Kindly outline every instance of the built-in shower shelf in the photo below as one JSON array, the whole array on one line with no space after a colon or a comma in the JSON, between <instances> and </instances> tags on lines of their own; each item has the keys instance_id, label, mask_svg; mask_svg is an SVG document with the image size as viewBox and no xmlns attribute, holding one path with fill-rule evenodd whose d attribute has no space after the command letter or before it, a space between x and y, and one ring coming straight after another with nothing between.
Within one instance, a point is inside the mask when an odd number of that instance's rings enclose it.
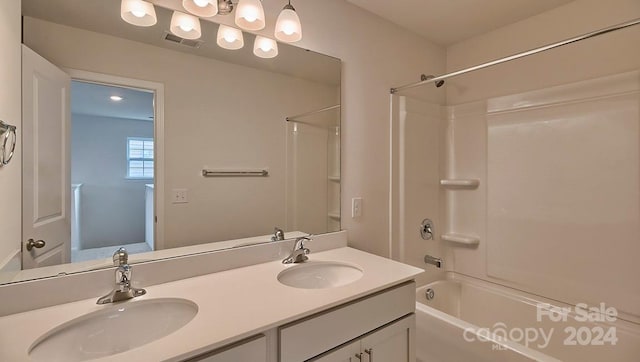
<instances>
[{"instance_id":1,"label":"built-in shower shelf","mask_svg":"<svg viewBox=\"0 0 640 362\"><path fill-rule=\"evenodd\" d=\"M480 182L476 179L440 179L440 185L444 187L453 189L457 188L462 189L474 189L478 187Z\"/></svg>"},{"instance_id":2,"label":"built-in shower shelf","mask_svg":"<svg viewBox=\"0 0 640 362\"><path fill-rule=\"evenodd\" d=\"M340 213L338 212L329 212L328 215L329 218L339 220L341 219Z\"/></svg>"},{"instance_id":3,"label":"built-in shower shelf","mask_svg":"<svg viewBox=\"0 0 640 362\"><path fill-rule=\"evenodd\" d=\"M447 234L443 234L440 238L445 241L462 244L469 245L478 245L480 240L476 237L474 236L455 233L448 233Z\"/></svg>"},{"instance_id":4,"label":"built-in shower shelf","mask_svg":"<svg viewBox=\"0 0 640 362\"><path fill-rule=\"evenodd\" d=\"M329 176L328 178L330 181L337 182L339 183L340 181L340 177L338 176Z\"/></svg>"}]
</instances>

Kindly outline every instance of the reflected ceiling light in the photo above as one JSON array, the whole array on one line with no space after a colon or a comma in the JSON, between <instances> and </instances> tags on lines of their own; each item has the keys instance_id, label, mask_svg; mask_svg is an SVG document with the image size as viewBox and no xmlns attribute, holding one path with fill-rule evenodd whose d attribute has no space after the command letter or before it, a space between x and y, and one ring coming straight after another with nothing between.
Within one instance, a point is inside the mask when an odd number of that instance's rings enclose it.
<instances>
[{"instance_id":1,"label":"reflected ceiling light","mask_svg":"<svg viewBox=\"0 0 640 362\"><path fill-rule=\"evenodd\" d=\"M197 16L204 17L212 17L218 14L218 0L183 0L182 4L185 10Z\"/></svg>"},{"instance_id":2,"label":"reflected ceiling light","mask_svg":"<svg viewBox=\"0 0 640 362\"><path fill-rule=\"evenodd\" d=\"M265 26L265 14L260 0L239 0L236 10L235 19L235 24L246 30L250 30L254 31L263 29Z\"/></svg>"},{"instance_id":3,"label":"reflected ceiling light","mask_svg":"<svg viewBox=\"0 0 640 362\"><path fill-rule=\"evenodd\" d=\"M277 19L275 27L275 37L279 40L285 42L295 42L301 40L302 36L302 30L300 20L294 8L289 1L289 2L280 13Z\"/></svg>"},{"instance_id":4,"label":"reflected ceiling light","mask_svg":"<svg viewBox=\"0 0 640 362\"><path fill-rule=\"evenodd\" d=\"M260 36L256 36L253 51L255 55L261 58L272 58L278 56L278 49L276 41L272 39L267 38Z\"/></svg>"},{"instance_id":5,"label":"reflected ceiling light","mask_svg":"<svg viewBox=\"0 0 640 362\"><path fill-rule=\"evenodd\" d=\"M242 48L244 45L243 33L238 29L224 25L220 24L217 34L217 44L221 47L225 49L234 50Z\"/></svg>"},{"instance_id":6,"label":"reflected ceiling light","mask_svg":"<svg viewBox=\"0 0 640 362\"><path fill-rule=\"evenodd\" d=\"M157 23L157 18L154 6L152 4L142 0L122 0L121 5L121 18L128 23L133 25L146 27L154 25Z\"/></svg>"},{"instance_id":7,"label":"reflected ceiling light","mask_svg":"<svg viewBox=\"0 0 640 362\"><path fill-rule=\"evenodd\" d=\"M117 96L113 95L115 96L110 96L110 99L113 101L118 102L123 100L124 98L120 96Z\"/></svg>"},{"instance_id":8,"label":"reflected ceiling light","mask_svg":"<svg viewBox=\"0 0 640 362\"><path fill-rule=\"evenodd\" d=\"M178 11L174 11L171 19L170 30L173 34L185 39L197 39L201 37L201 29L200 22L198 18L188 14L183 13Z\"/></svg>"}]
</instances>

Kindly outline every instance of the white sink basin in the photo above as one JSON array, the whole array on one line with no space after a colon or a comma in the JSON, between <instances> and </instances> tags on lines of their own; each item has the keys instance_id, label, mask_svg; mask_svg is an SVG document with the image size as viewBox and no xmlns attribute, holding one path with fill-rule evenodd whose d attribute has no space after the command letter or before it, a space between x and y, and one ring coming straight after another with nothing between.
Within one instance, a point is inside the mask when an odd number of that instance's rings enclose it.
<instances>
[{"instance_id":1,"label":"white sink basin","mask_svg":"<svg viewBox=\"0 0 640 362\"><path fill-rule=\"evenodd\" d=\"M313 289L317 289L337 287L349 284L361 278L363 274L362 269L352 264L337 262L310 261L290 267L279 273L277 277L280 283L296 288Z\"/></svg>"},{"instance_id":2,"label":"white sink basin","mask_svg":"<svg viewBox=\"0 0 640 362\"><path fill-rule=\"evenodd\" d=\"M90 313L72 320L53 329L36 340L29 350L29 355L33 361L62 361L67 362L88 360L117 354L146 344L163 337L181 328L194 318L198 311L198 306L193 302L183 299L165 298L167 299L152 299L140 301L130 301L112 305L102 310Z\"/></svg>"}]
</instances>

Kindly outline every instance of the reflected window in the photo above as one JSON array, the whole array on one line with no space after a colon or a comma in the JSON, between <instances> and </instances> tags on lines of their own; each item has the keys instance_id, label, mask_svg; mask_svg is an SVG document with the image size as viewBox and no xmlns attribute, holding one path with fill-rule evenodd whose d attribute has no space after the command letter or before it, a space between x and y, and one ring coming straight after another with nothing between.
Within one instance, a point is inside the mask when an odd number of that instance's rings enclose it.
<instances>
[{"instance_id":1,"label":"reflected window","mask_svg":"<svg viewBox=\"0 0 640 362\"><path fill-rule=\"evenodd\" d=\"M127 137L127 177L131 178L150 179L154 177L154 142L152 138Z\"/></svg>"}]
</instances>

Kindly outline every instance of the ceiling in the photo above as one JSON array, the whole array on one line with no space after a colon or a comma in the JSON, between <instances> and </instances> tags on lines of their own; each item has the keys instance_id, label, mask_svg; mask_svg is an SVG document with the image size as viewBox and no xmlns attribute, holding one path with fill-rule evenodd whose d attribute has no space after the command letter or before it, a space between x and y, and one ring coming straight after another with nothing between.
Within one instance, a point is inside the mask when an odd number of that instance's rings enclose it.
<instances>
[{"instance_id":1,"label":"ceiling","mask_svg":"<svg viewBox=\"0 0 640 362\"><path fill-rule=\"evenodd\" d=\"M149 121L153 121L154 113L154 108L153 104L154 94L150 92L127 88L110 86L92 83L76 81L71 81L71 110L72 114L90 115L108 117ZM123 98L121 101L114 101L109 98L112 96L119 96Z\"/></svg>"},{"instance_id":2,"label":"ceiling","mask_svg":"<svg viewBox=\"0 0 640 362\"><path fill-rule=\"evenodd\" d=\"M347 1L424 37L442 46L448 46L461 41L516 22L566 4L574 0L398 0L394 1L386 0L347 0Z\"/></svg>"}]
</instances>

